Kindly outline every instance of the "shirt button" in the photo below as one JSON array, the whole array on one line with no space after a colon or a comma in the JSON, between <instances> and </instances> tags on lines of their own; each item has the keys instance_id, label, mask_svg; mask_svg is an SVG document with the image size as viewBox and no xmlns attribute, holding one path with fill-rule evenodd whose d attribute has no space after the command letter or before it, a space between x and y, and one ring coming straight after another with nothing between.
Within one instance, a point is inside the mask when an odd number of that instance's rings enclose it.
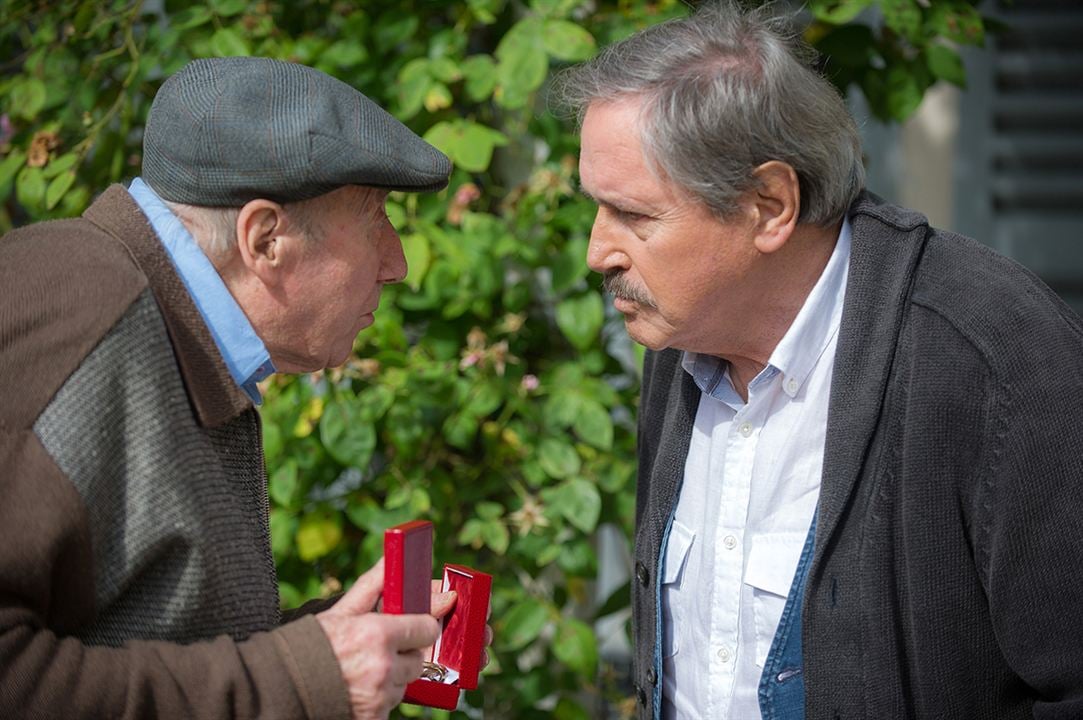
<instances>
[{"instance_id":1,"label":"shirt button","mask_svg":"<svg viewBox=\"0 0 1083 720\"><path fill-rule=\"evenodd\" d=\"M651 686L655 685L657 681L657 675L655 669L652 667L647 669L647 679Z\"/></svg>"},{"instance_id":2,"label":"shirt button","mask_svg":"<svg viewBox=\"0 0 1083 720\"><path fill-rule=\"evenodd\" d=\"M637 563L636 570L636 576L641 585L645 587L649 584L649 574L645 566L641 563Z\"/></svg>"},{"instance_id":3,"label":"shirt button","mask_svg":"<svg viewBox=\"0 0 1083 720\"><path fill-rule=\"evenodd\" d=\"M752 433L752 425L746 421L739 426L739 433L744 437L749 437Z\"/></svg>"},{"instance_id":4,"label":"shirt button","mask_svg":"<svg viewBox=\"0 0 1083 720\"><path fill-rule=\"evenodd\" d=\"M638 703L642 706L646 706L647 698L646 694L643 688L636 684L634 690L635 688L635 693Z\"/></svg>"},{"instance_id":5,"label":"shirt button","mask_svg":"<svg viewBox=\"0 0 1083 720\"><path fill-rule=\"evenodd\" d=\"M726 549L734 549L737 544L737 539L732 535L728 535L723 539L723 543Z\"/></svg>"},{"instance_id":6,"label":"shirt button","mask_svg":"<svg viewBox=\"0 0 1083 720\"><path fill-rule=\"evenodd\" d=\"M787 382L786 386L788 391L792 395L797 393L798 387L798 381L794 378L790 378Z\"/></svg>"},{"instance_id":7,"label":"shirt button","mask_svg":"<svg viewBox=\"0 0 1083 720\"><path fill-rule=\"evenodd\" d=\"M717 655L719 659L723 662L729 662L730 658L730 652L727 648L723 647L718 650Z\"/></svg>"}]
</instances>

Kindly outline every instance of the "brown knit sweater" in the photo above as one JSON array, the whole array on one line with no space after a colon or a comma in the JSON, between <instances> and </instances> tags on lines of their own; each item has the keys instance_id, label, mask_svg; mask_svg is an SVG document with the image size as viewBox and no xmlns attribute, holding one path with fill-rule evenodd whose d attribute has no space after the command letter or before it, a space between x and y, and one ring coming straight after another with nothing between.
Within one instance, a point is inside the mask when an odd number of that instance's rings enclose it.
<instances>
[{"instance_id":1,"label":"brown knit sweater","mask_svg":"<svg viewBox=\"0 0 1083 720\"><path fill-rule=\"evenodd\" d=\"M204 323L148 222L122 186L113 186L79 219L44 223L17 230L0 239L0 718L348 718L349 708L344 683L326 637L311 615L282 626L267 527L267 496L257 413L231 378Z\"/></svg>"}]
</instances>

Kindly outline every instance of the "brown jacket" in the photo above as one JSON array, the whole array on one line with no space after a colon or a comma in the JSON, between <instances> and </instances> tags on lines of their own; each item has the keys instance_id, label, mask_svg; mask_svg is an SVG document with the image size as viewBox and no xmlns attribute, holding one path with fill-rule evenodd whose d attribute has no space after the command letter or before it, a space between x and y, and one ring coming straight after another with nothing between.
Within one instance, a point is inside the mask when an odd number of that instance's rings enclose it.
<instances>
[{"instance_id":1,"label":"brown jacket","mask_svg":"<svg viewBox=\"0 0 1083 720\"><path fill-rule=\"evenodd\" d=\"M267 528L266 484L256 411L231 378L207 328L145 217L122 187L113 186L79 219L43 223L17 230L0 239L0 718L348 718L349 708L345 686L327 638L311 615L281 626Z\"/></svg>"}]
</instances>

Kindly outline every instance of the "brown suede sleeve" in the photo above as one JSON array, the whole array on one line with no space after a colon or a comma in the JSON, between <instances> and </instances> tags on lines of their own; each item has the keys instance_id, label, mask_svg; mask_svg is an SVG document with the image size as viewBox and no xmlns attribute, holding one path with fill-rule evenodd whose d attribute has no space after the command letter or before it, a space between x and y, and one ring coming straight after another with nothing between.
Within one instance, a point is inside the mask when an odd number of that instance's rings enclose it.
<instances>
[{"instance_id":1,"label":"brown suede sleeve","mask_svg":"<svg viewBox=\"0 0 1083 720\"><path fill-rule=\"evenodd\" d=\"M277 718L348 719L349 705L342 677L329 643L313 616L238 643L226 637L188 645L137 641L120 648L90 647L73 637L64 637L64 629L78 626L93 610L92 574L85 518L80 498L41 447L33 433L0 428L0 522L7 542L0 544L0 718L150 718Z\"/></svg>"}]
</instances>

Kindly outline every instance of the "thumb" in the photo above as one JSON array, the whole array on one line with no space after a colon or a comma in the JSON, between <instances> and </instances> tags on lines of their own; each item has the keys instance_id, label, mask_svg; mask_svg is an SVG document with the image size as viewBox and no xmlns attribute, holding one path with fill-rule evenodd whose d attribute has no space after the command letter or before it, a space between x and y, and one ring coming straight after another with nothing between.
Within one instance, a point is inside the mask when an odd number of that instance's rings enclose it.
<instances>
[{"instance_id":1,"label":"thumb","mask_svg":"<svg viewBox=\"0 0 1083 720\"><path fill-rule=\"evenodd\" d=\"M349 612L360 614L372 612L383 591L384 577L384 560L382 556L367 572L360 576L348 592L336 603L336 607Z\"/></svg>"}]
</instances>

